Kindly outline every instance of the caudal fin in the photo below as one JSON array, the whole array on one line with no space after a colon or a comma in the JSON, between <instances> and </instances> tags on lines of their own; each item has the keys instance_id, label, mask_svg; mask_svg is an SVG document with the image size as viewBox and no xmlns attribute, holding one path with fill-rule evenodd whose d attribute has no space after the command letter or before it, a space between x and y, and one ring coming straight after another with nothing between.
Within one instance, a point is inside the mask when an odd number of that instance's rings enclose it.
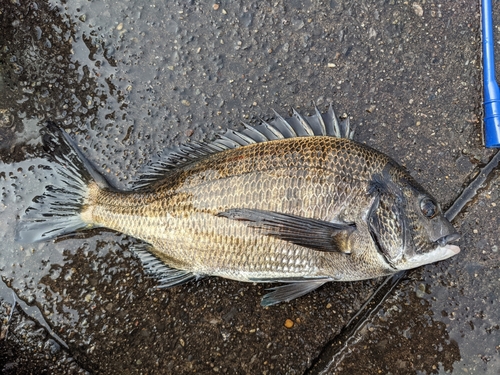
<instances>
[{"instance_id":1,"label":"caudal fin","mask_svg":"<svg viewBox=\"0 0 500 375\"><path fill-rule=\"evenodd\" d=\"M45 151L49 154L49 159L52 163L51 167L56 173L57 182L53 185L46 186L43 195L35 197L17 227L16 241L23 243L32 243L50 239L88 227L93 227L92 223L85 222L81 216L82 208L88 204L89 186L95 183L100 188L109 188L107 181L92 165L85 157L67 133L52 122L48 122L42 136Z\"/></svg>"}]
</instances>

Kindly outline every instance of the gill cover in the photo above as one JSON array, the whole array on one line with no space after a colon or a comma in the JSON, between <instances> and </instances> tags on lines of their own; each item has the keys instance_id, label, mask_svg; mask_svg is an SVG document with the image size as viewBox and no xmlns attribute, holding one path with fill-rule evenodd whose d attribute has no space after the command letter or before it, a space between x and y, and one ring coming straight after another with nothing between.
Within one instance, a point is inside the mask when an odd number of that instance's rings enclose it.
<instances>
[{"instance_id":1,"label":"gill cover","mask_svg":"<svg viewBox=\"0 0 500 375\"><path fill-rule=\"evenodd\" d=\"M397 264L403 256L406 249L411 248L411 236L405 215L406 200L400 188L392 181L387 166L381 174L374 175L368 193L374 196L374 200L367 216L367 222L371 236L378 251L392 268L398 269Z\"/></svg>"},{"instance_id":2,"label":"gill cover","mask_svg":"<svg viewBox=\"0 0 500 375\"><path fill-rule=\"evenodd\" d=\"M452 225L444 216L439 205L435 201L405 170L390 161L384 169L381 174L374 175L369 188L368 193L374 197L372 205L367 214L367 224L375 246L391 267L398 270L414 268L421 265L445 259L457 254L460 250L457 246L448 244L460 237Z\"/></svg>"}]
</instances>

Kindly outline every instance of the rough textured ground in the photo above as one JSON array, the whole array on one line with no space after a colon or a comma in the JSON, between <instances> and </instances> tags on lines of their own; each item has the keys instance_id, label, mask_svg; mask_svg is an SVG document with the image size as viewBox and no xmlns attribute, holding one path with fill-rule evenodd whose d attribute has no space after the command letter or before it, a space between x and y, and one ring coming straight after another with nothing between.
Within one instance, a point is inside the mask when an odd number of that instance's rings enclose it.
<instances>
[{"instance_id":1,"label":"rough textured ground","mask_svg":"<svg viewBox=\"0 0 500 375\"><path fill-rule=\"evenodd\" d=\"M447 208L493 153L481 146L481 93L479 5L476 1L232 1L200 3L181 1L54 1L3 1L0 7L0 240L0 319L0 367L5 374L45 373L56 374L79 373L125 374L154 373L304 374L383 281L330 284L293 302L263 309L259 303L265 287L213 278L158 292L128 248L134 240L109 231L94 231L59 241L23 247L13 241L16 219L51 178L41 157L39 130L47 118L64 126L115 185L124 188L140 173L141 166L164 148L183 142L213 138L220 130L271 116L271 107L285 114L292 106L307 114L315 103L324 110L330 102L357 127L357 139L385 152L401 163ZM479 195L454 222L462 234L460 256L410 272L324 372L342 374L496 374L500 372L499 291L499 179L496 171ZM294 323L290 329L283 326L288 318Z\"/></svg>"}]
</instances>

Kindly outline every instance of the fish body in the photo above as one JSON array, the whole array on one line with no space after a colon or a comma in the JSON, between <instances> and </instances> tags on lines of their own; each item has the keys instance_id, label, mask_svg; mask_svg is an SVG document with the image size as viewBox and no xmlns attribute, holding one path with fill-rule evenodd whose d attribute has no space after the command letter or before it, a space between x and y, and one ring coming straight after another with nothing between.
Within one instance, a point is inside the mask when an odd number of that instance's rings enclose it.
<instances>
[{"instance_id":1,"label":"fish body","mask_svg":"<svg viewBox=\"0 0 500 375\"><path fill-rule=\"evenodd\" d=\"M38 241L88 227L107 227L144 241L133 248L148 270L159 278L160 286L170 287L201 276L218 276L241 281L286 283L264 297L262 305L270 305L298 297L329 281L354 281L382 276L450 257L459 252L459 248L448 243L458 238L456 231L443 216L438 204L407 172L389 157L350 138L352 134L348 122L339 122L330 107L329 113L303 117L294 112L294 117L286 119L279 116L271 123L247 128L242 132L229 132L214 142L181 147L153 166L132 191L119 191L111 187L86 159L69 137L53 125L49 125L43 140L55 160L55 167L66 182L58 191L62 195L56 202L53 194L47 194L32 206L19 229L20 238L26 241ZM75 196L75 185L80 200L70 206L59 222L57 215L65 194ZM52 213L51 219L42 213Z\"/></svg>"}]
</instances>

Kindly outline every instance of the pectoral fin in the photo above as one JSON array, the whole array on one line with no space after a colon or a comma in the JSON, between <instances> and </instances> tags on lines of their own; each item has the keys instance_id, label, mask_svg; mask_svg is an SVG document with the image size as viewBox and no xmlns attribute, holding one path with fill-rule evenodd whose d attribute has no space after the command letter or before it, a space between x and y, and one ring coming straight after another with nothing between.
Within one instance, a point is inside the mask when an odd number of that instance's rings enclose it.
<instances>
[{"instance_id":1,"label":"pectoral fin","mask_svg":"<svg viewBox=\"0 0 500 375\"><path fill-rule=\"evenodd\" d=\"M349 251L343 245L344 240L356 229L355 223L336 223L270 211L250 209L230 209L218 214L219 216L234 220L242 221L246 221L250 227L256 228L262 230L264 234L270 236L318 251L348 253Z\"/></svg>"}]
</instances>

